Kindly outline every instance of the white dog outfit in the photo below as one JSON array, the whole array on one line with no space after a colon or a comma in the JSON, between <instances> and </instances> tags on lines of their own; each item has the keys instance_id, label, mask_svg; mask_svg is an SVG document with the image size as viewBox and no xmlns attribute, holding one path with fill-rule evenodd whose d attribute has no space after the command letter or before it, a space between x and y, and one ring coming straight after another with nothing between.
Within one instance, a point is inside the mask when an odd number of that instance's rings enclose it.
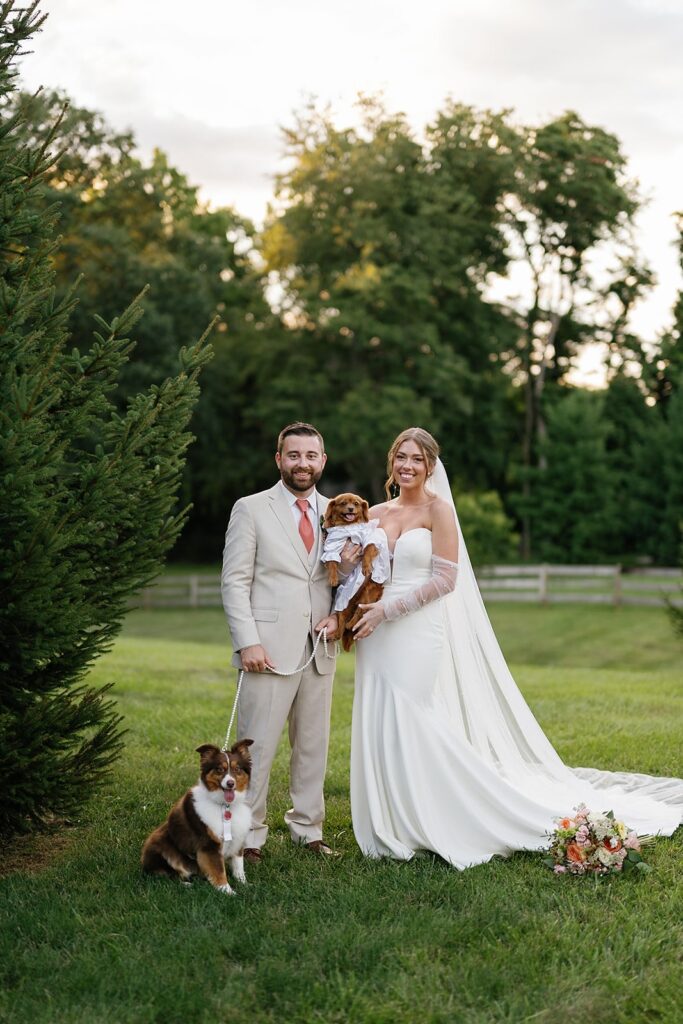
<instances>
[{"instance_id":1,"label":"white dog outfit","mask_svg":"<svg viewBox=\"0 0 683 1024\"><path fill-rule=\"evenodd\" d=\"M382 585L390 578L390 555L385 531L379 526L379 520L371 520L366 523L356 523L348 525L331 527L326 532L321 560L325 562L341 562L341 551L347 540L359 545L363 550L372 543L378 548L378 553L372 563L371 577L374 582ZM353 596L359 591L365 579L360 561L347 578L341 581L337 591L334 606L334 611L344 610Z\"/></svg>"}]
</instances>

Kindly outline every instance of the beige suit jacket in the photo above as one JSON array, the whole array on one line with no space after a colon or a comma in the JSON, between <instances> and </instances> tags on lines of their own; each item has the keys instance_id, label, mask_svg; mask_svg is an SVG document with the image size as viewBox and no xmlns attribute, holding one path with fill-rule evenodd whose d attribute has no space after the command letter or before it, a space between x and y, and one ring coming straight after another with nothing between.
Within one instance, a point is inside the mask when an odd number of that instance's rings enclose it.
<instances>
[{"instance_id":1,"label":"beige suit jacket","mask_svg":"<svg viewBox=\"0 0 683 1024\"><path fill-rule=\"evenodd\" d=\"M310 557L298 532L282 486L278 483L269 490L241 498L233 506L226 534L221 581L222 598L234 647L233 665L241 668L240 649L260 643L278 670L292 671L301 665L308 635L315 637L313 626L330 613L332 599L324 565L320 560L322 548L322 531L318 528L315 552ZM321 642L314 660L318 671L325 674L335 671L335 659L326 656ZM318 493L318 513L323 514L329 501ZM331 656L335 645L330 643L328 649Z\"/></svg>"}]
</instances>

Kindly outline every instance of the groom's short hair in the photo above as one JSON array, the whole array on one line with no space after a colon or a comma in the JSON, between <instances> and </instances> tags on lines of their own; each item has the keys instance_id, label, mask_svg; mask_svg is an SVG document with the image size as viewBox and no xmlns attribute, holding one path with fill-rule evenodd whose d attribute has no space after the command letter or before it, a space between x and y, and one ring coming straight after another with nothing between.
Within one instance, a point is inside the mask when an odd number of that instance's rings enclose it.
<instances>
[{"instance_id":1,"label":"groom's short hair","mask_svg":"<svg viewBox=\"0 0 683 1024\"><path fill-rule=\"evenodd\" d=\"M325 451L324 439L319 431L311 424L299 421L297 421L283 428L278 436L277 447L278 454L282 453L284 441L289 435L299 435L314 436L319 439L322 451Z\"/></svg>"}]
</instances>

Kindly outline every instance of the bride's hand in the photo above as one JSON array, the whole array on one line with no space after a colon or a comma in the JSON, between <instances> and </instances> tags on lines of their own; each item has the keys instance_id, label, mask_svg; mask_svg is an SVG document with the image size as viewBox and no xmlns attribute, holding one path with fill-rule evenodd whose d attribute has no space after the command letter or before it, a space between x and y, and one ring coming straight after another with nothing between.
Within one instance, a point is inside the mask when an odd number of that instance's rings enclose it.
<instances>
[{"instance_id":1,"label":"bride's hand","mask_svg":"<svg viewBox=\"0 0 683 1024\"><path fill-rule=\"evenodd\" d=\"M377 626L385 620L385 615L383 606L381 602L367 604L359 604L359 608L363 610L364 614L353 629L354 635L356 640L365 638L370 635Z\"/></svg>"}]
</instances>

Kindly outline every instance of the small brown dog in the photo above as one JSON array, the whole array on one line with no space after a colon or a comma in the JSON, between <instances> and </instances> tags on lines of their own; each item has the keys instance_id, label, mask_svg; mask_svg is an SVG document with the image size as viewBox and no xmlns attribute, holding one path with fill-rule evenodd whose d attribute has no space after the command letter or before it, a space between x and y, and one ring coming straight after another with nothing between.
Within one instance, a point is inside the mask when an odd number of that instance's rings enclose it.
<instances>
[{"instance_id":1,"label":"small brown dog","mask_svg":"<svg viewBox=\"0 0 683 1024\"><path fill-rule=\"evenodd\" d=\"M343 649L349 651L354 641L353 628L364 614L358 605L378 602L383 595L383 585L374 581L371 576L374 561L380 551L375 543L369 543L364 546L360 566L364 580L360 588L350 599L347 607L336 612L339 619L339 634ZM343 493L328 502L323 525L326 533L337 527L349 527L355 524L368 524L368 502L353 493ZM339 584L338 561L326 559L323 552L323 558L326 562L329 582L334 587ZM358 542L362 543L362 530Z\"/></svg>"},{"instance_id":2,"label":"small brown dog","mask_svg":"<svg viewBox=\"0 0 683 1024\"><path fill-rule=\"evenodd\" d=\"M241 883L246 883L243 858L244 845L251 826L251 809L245 801L251 773L251 760L248 750L254 740L244 739L235 743L227 753L210 743L197 748L200 758L200 779L172 808L166 821L148 837L142 849L141 862L143 871L178 878L187 884L196 873L204 876L219 891L232 895L234 891L227 881L225 862L229 858L232 876Z\"/></svg>"}]
</instances>

